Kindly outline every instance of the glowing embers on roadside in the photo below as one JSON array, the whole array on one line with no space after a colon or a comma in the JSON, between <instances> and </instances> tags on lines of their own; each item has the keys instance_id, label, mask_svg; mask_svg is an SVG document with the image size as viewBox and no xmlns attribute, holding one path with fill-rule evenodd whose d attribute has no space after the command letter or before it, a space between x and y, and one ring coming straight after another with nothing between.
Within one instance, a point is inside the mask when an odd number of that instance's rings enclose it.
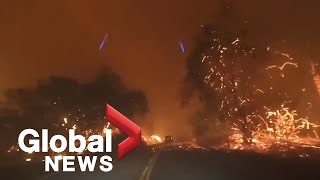
<instances>
[{"instance_id":1,"label":"glowing embers on roadside","mask_svg":"<svg viewBox=\"0 0 320 180\"><path fill-rule=\"evenodd\" d=\"M229 149L252 150L261 152L280 151L288 151L292 149L307 148L317 149L320 145L320 141L318 136L318 119L315 118L313 112L316 106L314 97L319 95L313 91L317 89L319 93L320 79L317 70L317 65L311 62L307 62L296 57L293 50L286 47L282 47L276 46L277 48L268 47L261 44L254 46L248 43L246 36L236 32L225 32L209 27L206 31L207 45L192 62L199 65L195 72L190 71L196 86L202 94L204 101L206 105L204 114L208 114L212 121L204 124L222 124L216 127L222 131L222 136L228 136L225 148ZM221 137L224 144L225 137ZM308 64L311 63L311 72ZM218 132L212 132L213 135Z\"/></svg>"},{"instance_id":2,"label":"glowing embers on roadside","mask_svg":"<svg viewBox=\"0 0 320 180\"><path fill-rule=\"evenodd\" d=\"M301 149L305 148L320 149L320 140L317 132L319 125L310 122L306 119L302 118L297 118L298 115L295 110L290 111L289 108L282 106L280 110L272 111L267 111L265 118L260 117L260 122L250 133L251 137L249 143L246 143L245 144L243 134L235 123L232 129L232 133L229 137L229 141L228 148L233 149L248 150L252 150L260 152L279 151L288 151L301 148ZM251 118L247 120L251 122Z\"/></svg>"}]
</instances>

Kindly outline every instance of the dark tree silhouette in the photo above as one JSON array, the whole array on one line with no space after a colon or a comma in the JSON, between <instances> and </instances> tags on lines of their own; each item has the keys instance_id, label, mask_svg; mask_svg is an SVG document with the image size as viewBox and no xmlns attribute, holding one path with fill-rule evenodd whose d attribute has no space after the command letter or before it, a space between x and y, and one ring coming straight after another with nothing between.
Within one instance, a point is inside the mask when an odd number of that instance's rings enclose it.
<instances>
[{"instance_id":1,"label":"dark tree silhouette","mask_svg":"<svg viewBox=\"0 0 320 180\"><path fill-rule=\"evenodd\" d=\"M46 81L40 81L34 89L9 89L5 95L6 99L0 110L1 131L2 137L11 143L15 141L18 134L22 129L31 128L39 130L47 127L52 132L61 133L67 128L71 128L76 124L77 130L82 131L89 128L93 128L97 127L101 129L106 125L105 112L106 103L108 103L125 115L131 118L135 115L145 115L148 111L148 101L143 91L131 89L127 88L123 83L120 77L115 73L109 69L104 69L93 81L86 83L82 83L67 77L52 76ZM66 128L61 128L62 123ZM67 123L63 122L67 119Z\"/></svg>"}]
</instances>

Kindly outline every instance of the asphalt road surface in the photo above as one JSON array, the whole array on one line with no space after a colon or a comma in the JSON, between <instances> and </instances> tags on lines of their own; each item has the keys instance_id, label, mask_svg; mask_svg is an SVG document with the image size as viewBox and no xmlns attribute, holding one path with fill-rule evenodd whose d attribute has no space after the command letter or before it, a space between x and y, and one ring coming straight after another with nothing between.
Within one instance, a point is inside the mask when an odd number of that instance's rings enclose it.
<instances>
[{"instance_id":1,"label":"asphalt road surface","mask_svg":"<svg viewBox=\"0 0 320 180\"><path fill-rule=\"evenodd\" d=\"M17 179L26 180L30 179L49 180L117 180L206 180L257 180L275 180L296 179L307 180L311 179L320 180L320 161L315 159L289 158L285 158L277 156L268 156L252 153L235 152L229 153L212 150L177 148L168 147L163 149L158 149L154 152L152 151L137 151L130 154L120 161L113 160L113 170L107 173L103 172L98 168L93 172L58 172L44 173L44 164L34 164L29 162L19 166L1 168L1 179L8 179L12 180Z\"/></svg>"}]
</instances>

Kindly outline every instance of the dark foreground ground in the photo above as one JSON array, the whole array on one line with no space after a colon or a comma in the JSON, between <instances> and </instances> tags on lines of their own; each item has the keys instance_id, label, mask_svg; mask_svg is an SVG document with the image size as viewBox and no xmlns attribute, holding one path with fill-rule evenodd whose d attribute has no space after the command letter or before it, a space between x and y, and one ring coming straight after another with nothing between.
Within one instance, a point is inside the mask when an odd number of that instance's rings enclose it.
<instances>
[{"instance_id":1,"label":"dark foreground ground","mask_svg":"<svg viewBox=\"0 0 320 180\"><path fill-rule=\"evenodd\" d=\"M199 180L263 180L277 180L294 179L307 180L311 179L320 180L320 161L315 159L289 158L285 158L273 155L264 156L253 153L235 152L229 153L211 150L210 151L192 150L159 150L155 152L141 150L130 154L121 161L113 160L114 169L108 173L101 172L99 168L94 172L50 173L44 173L44 165L42 164L27 162L19 165L1 166L1 180L11 179L12 180L18 179L25 180L33 179L46 180L114 180Z\"/></svg>"}]
</instances>

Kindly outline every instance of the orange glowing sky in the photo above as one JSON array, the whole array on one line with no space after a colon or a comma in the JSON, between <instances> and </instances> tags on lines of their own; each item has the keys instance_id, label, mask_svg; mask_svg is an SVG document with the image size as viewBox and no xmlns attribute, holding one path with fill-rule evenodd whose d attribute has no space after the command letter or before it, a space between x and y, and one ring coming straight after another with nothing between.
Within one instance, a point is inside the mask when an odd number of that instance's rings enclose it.
<instances>
[{"instance_id":1,"label":"orange glowing sky","mask_svg":"<svg viewBox=\"0 0 320 180\"><path fill-rule=\"evenodd\" d=\"M93 77L99 68L103 65L109 65L117 72L130 87L144 89L150 102L151 112L147 117L155 121L155 130L161 129L163 134L182 133L189 130L182 129L175 126L177 121L187 122L188 109L181 109L177 98L178 88L185 72L185 60L192 47L192 39L200 29L200 25L214 21L221 10L222 0L201 0L197 1L185 0L163 1L152 1L148 0L132 1L121 0L117 1L86 1L82 0L76 1L24 1L8 1L0 3L0 73L0 91L3 92L7 88L12 87L31 86L39 79L43 79L51 75L66 75L82 80L88 80ZM306 45L315 42L319 39L320 26L317 20L320 16L318 1L312 1L308 4L286 1L279 2L275 0L260 2L234 0L235 12L247 18L252 25L252 38L261 37L261 41L266 42L271 38L276 41L282 38L293 39L292 44ZM102 51L97 50L105 34L109 32L109 39ZM185 43L186 54L181 53L179 45L180 39Z\"/></svg>"}]
</instances>

